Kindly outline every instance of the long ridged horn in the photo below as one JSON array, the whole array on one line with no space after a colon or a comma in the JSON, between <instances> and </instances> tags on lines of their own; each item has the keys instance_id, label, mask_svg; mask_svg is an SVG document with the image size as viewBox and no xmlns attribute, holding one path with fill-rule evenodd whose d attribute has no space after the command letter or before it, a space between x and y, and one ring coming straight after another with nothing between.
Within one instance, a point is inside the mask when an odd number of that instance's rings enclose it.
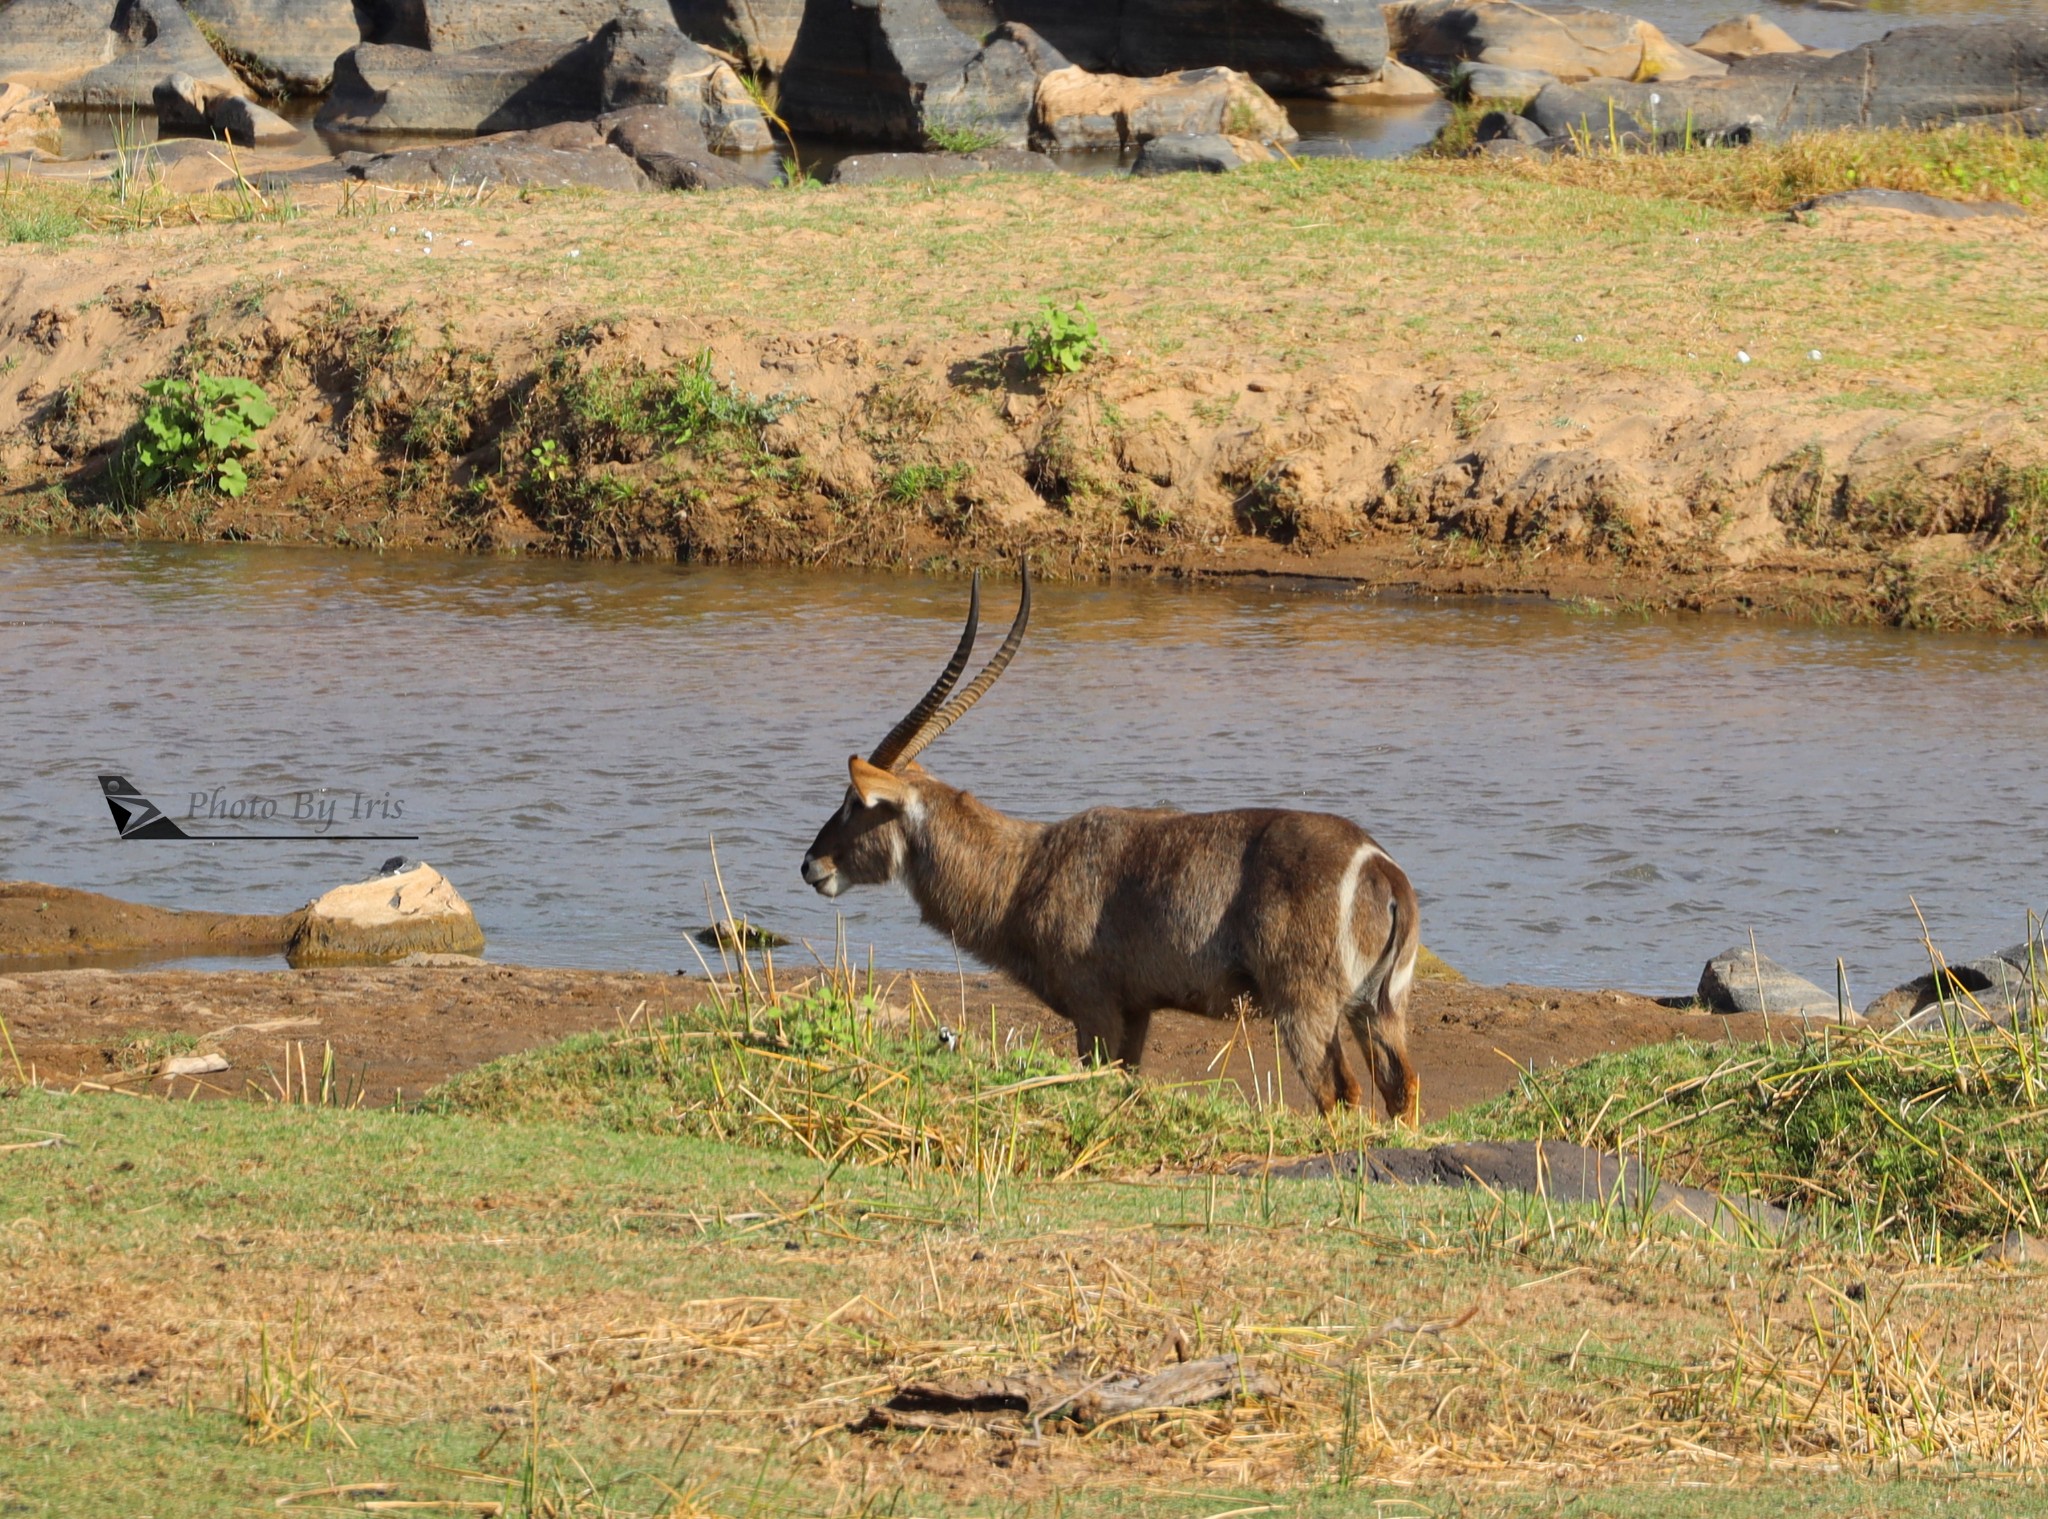
<instances>
[{"instance_id":1,"label":"long ridged horn","mask_svg":"<svg viewBox=\"0 0 2048 1519\"><path fill-rule=\"evenodd\" d=\"M939 708L956 683L971 654L978 630L979 612L979 573L973 577L966 624L952 657L938 679L926 694L890 732L870 756L869 763L888 770L905 754L905 746L911 742Z\"/></svg>"},{"instance_id":2,"label":"long ridged horn","mask_svg":"<svg viewBox=\"0 0 2048 1519\"><path fill-rule=\"evenodd\" d=\"M970 709L999 678L1021 644L1031 611L1031 584L1026 563L1020 567L1021 585L1020 607L1012 626L998 650L974 681L931 717L927 724L906 744L896 762L900 764L913 758Z\"/></svg>"}]
</instances>

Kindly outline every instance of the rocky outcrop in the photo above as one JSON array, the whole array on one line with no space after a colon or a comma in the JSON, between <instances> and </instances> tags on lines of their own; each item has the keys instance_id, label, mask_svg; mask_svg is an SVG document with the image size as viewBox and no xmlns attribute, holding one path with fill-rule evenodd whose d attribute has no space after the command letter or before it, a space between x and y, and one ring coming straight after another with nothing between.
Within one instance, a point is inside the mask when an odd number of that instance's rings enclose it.
<instances>
[{"instance_id":1,"label":"rocky outcrop","mask_svg":"<svg viewBox=\"0 0 2048 1519\"><path fill-rule=\"evenodd\" d=\"M485 938L468 904L445 877L428 865L421 862L366 881L334 888L305 907L285 951L291 967L392 961L412 953L479 953Z\"/></svg>"},{"instance_id":2,"label":"rocky outcrop","mask_svg":"<svg viewBox=\"0 0 2048 1519\"><path fill-rule=\"evenodd\" d=\"M956 134L980 139L976 146L1023 147L1028 138L1038 74L1032 40L1005 26L979 46L953 25L934 0L811 0L780 82L780 112L795 132L862 138L915 147Z\"/></svg>"},{"instance_id":3,"label":"rocky outcrop","mask_svg":"<svg viewBox=\"0 0 2048 1519\"><path fill-rule=\"evenodd\" d=\"M247 147L279 145L296 141L304 134L289 122L243 96L224 94L179 72L159 82L154 91L154 103L160 130L204 133Z\"/></svg>"},{"instance_id":4,"label":"rocky outcrop","mask_svg":"<svg viewBox=\"0 0 2048 1519\"><path fill-rule=\"evenodd\" d=\"M1437 99L1444 93L1430 76L1391 57L1375 75L1365 81L1340 83L1324 87L1318 93L1327 98L1358 104L1405 103Z\"/></svg>"},{"instance_id":5,"label":"rocky outcrop","mask_svg":"<svg viewBox=\"0 0 2048 1519\"><path fill-rule=\"evenodd\" d=\"M1144 142L1132 167L1132 175L1139 178L1180 173L1226 173L1252 162L1270 161L1274 155L1257 141L1218 134L1171 134L1152 137Z\"/></svg>"},{"instance_id":6,"label":"rocky outcrop","mask_svg":"<svg viewBox=\"0 0 2048 1519\"><path fill-rule=\"evenodd\" d=\"M1834 1020L1838 1014L1837 996L1743 945L1711 958L1704 969L1696 995L1701 1005L1712 1011L1724 1013L1764 1013L1774 1017ZM1849 1021L1860 1022L1853 1009L1843 1006Z\"/></svg>"},{"instance_id":7,"label":"rocky outcrop","mask_svg":"<svg viewBox=\"0 0 2048 1519\"><path fill-rule=\"evenodd\" d=\"M1632 16L1595 9L1539 9L1511 0L1398 0L1384 8L1391 47L1406 60L1447 73L1464 61L1544 73L1564 81L1605 78L1651 81L1720 77L1728 71L1724 63L1673 42L1655 26Z\"/></svg>"},{"instance_id":8,"label":"rocky outcrop","mask_svg":"<svg viewBox=\"0 0 2048 1519\"><path fill-rule=\"evenodd\" d=\"M324 93L331 83L335 58L362 40L353 0L186 0L185 8L220 47L230 50L256 74L270 77L295 94L311 96Z\"/></svg>"},{"instance_id":9,"label":"rocky outcrop","mask_svg":"<svg viewBox=\"0 0 2048 1519\"><path fill-rule=\"evenodd\" d=\"M1935 126L1977 119L2026 129L2028 121L2048 118L2048 22L1908 27L1842 54L1770 54L1739 60L1723 78L1646 84L1595 78L1545 91L1529 114L1548 130L1564 132L1569 124L1588 123L1604 138L1609 106L1632 122L1628 129L1672 146L1689 132L1693 140L1743 142L1811 130Z\"/></svg>"},{"instance_id":10,"label":"rocky outcrop","mask_svg":"<svg viewBox=\"0 0 2048 1519\"><path fill-rule=\"evenodd\" d=\"M705 142L715 150L750 152L773 148L774 140L765 117L731 66L682 34L673 24L634 13L609 23L595 37L600 69L599 108L606 113L641 107L663 107L685 111L697 118Z\"/></svg>"},{"instance_id":11,"label":"rocky outcrop","mask_svg":"<svg viewBox=\"0 0 2048 1519\"><path fill-rule=\"evenodd\" d=\"M1069 66L1047 74L1037 83L1032 134L1035 144L1048 150L1125 149L1165 136L1223 136L1288 144L1298 139L1283 109L1247 75L1227 68L1191 70L1148 79L1093 73Z\"/></svg>"},{"instance_id":12,"label":"rocky outcrop","mask_svg":"<svg viewBox=\"0 0 2048 1519\"><path fill-rule=\"evenodd\" d=\"M493 186L546 189L574 187L620 191L755 188L760 183L708 146L694 112L656 105L615 113L590 121L563 122L535 130L498 134L466 142L373 155L350 155L344 169L346 177L382 185L471 189ZM309 174L292 175L297 182L309 182Z\"/></svg>"},{"instance_id":13,"label":"rocky outcrop","mask_svg":"<svg viewBox=\"0 0 2048 1519\"><path fill-rule=\"evenodd\" d=\"M247 91L206 42L177 0L15 0L0 12L0 81L19 83L48 94L57 105L152 109L155 85L169 75L182 72L222 94L241 95Z\"/></svg>"},{"instance_id":14,"label":"rocky outcrop","mask_svg":"<svg viewBox=\"0 0 2048 1519\"><path fill-rule=\"evenodd\" d=\"M0 153L34 153L54 157L61 151L62 135L61 120L48 96L18 84L0 85Z\"/></svg>"},{"instance_id":15,"label":"rocky outcrop","mask_svg":"<svg viewBox=\"0 0 2048 1519\"><path fill-rule=\"evenodd\" d=\"M1388 58L1388 31L1376 0L990 0L990 9L1003 20L1029 25L1083 69L1143 76L1222 65L1251 75L1267 88L1289 93L1372 80Z\"/></svg>"}]
</instances>

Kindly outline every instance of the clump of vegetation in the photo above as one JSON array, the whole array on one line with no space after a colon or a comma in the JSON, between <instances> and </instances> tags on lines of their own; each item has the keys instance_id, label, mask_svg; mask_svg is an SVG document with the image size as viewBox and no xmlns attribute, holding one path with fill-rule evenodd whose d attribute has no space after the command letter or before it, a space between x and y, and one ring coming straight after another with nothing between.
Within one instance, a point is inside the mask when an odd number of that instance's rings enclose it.
<instances>
[{"instance_id":1,"label":"clump of vegetation","mask_svg":"<svg viewBox=\"0 0 2048 1519\"><path fill-rule=\"evenodd\" d=\"M1003 139L1000 133L983 125L941 122L927 123L925 130L926 146L935 151L966 154L984 151L1001 146Z\"/></svg>"},{"instance_id":2,"label":"clump of vegetation","mask_svg":"<svg viewBox=\"0 0 2048 1519\"><path fill-rule=\"evenodd\" d=\"M1665 1178L1753 1196L1801 1209L1853 1236L1858 1248L1895 1241L1932 1260L2017 1227L2040 1233L2048 1224L2048 1125L2024 1121L2048 1103L2048 1038L2036 1016L2032 1032L1886 1037L1862 1028L1824 1028L1819 1035L1741 1045L1688 1042L1649 1046L1592 1060L1557 1073L1526 1073L1515 1091L1459 1116L1454 1127L1478 1138L1524 1138L1541 1133L1641 1157Z\"/></svg>"},{"instance_id":3,"label":"clump of vegetation","mask_svg":"<svg viewBox=\"0 0 2048 1519\"><path fill-rule=\"evenodd\" d=\"M1035 375L1054 377L1078 372L1098 355L1102 346L1096 321L1083 305L1076 305L1071 311L1063 310L1047 300L1036 317L1013 324L1012 337L1023 344L1026 370Z\"/></svg>"},{"instance_id":4,"label":"clump of vegetation","mask_svg":"<svg viewBox=\"0 0 2048 1519\"><path fill-rule=\"evenodd\" d=\"M2048 208L2048 141L1988 126L1962 125L1935 130L1839 131L1804 133L1738 147L1695 146L1663 151L1606 151L1599 123L1593 125L1590 144L1596 151L1529 158L1466 160L1472 167L1546 182L1636 196L1682 200L1730 211L1779 211L1812 196L1859 188L1889 188L1970 200L2001 199L2037 209ZM1460 157L1470 145L1481 111L1462 109L1431 149L1432 157Z\"/></svg>"},{"instance_id":5,"label":"clump of vegetation","mask_svg":"<svg viewBox=\"0 0 2048 1519\"><path fill-rule=\"evenodd\" d=\"M1307 1153L1359 1142L1382 1131L1368 1117L1345 1114L1332 1123L1292 1112L1278 1101L1255 1106L1230 1079L1178 1085L1138 1081L1117 1068L1085 1069L1037 1041L1007 1047L969 1030L948 1029L915 993L910 1008L894 1007L842 975L769 999L738 995L624 1030L578 1036L549 1048L505 1058L453 1079L430 1099L438 1109L505 1119L576 1123L613 1130L682 1134L805 1154L830 1163L886 1164L991 1177L1061 1178L1085 1172L1122 1173L1162 1166L1213 1166L1242 1156Z\"/></svg>"},{"instance_id":6,"label":"clump of vegetation","mask_svg":"<svg viewBox=\"0 0 2048 1519\"><path fill-rule=\"evenodd\" d=\"M132 501L187 482L202 483L225 495L239 498L250 483L242 458L253 452L255 436L273 421L277 410L261 386L241 378L196 372L186 377L166 377L146 383L141 389L147 403L117 470L118 495Z\"/></svg>"}]
</instances>

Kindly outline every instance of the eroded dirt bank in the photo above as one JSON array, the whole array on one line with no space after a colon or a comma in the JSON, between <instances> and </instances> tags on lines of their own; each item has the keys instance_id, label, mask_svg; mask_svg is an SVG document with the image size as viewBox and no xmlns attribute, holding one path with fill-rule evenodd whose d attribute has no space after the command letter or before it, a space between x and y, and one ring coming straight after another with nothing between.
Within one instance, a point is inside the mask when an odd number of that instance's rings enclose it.
<instances>
[{"instance_id":1,"label":"eroded dirt bank","mask_svg":"<svg viewBox=\"0 0 2048 1519\"><path fill-rule=\"evenodd\" d=\"M96 533L798 563L972 565L1030 555L1048 571L1307 574L1436 592L1529 591L1623 602L2024 631L2048 629L2048 440L2029 392L2040 340L1969 313L2048 262L2048 231L2027 222L1959 232L1852 218L1817 227L1665 210L1603 230L1625 262L1636 230L1665 255L1606 279L1612 309L1589 343L1587 305L1461 279L1452 238L1334 258L1255 240L1205 209L1176 277L1220 282L1206 290L1106 264L1084 285L1012 268L984 243L1037 198L1051 197L1071 277L1098 241L1126 263L1154 220L1173 238L1176 193L1121 189L1121 206L1080 206L1102 187L1031 184L916 192L877 188L787 213L759 258L838 261L817 280L704 263L759 234L707 197L682 206L402 207L263 227L167 229L0 261L0 326L12 366L0 388L0 526ZM143 488L121 463L147 379L197 371L256 379L279 407L253 451L248 495ZM1789 307L1734 319L1728 290L1699 280L1715 259L1795 284L1831 267L1891 269L1892 291L1950 300L1957 319L1883 337L1868 329L1893 308L1786 290L1740 297ZM1034 376L1001 322L1046 284L1089 299L1108 349L1076 374ZM1320 199L1232 187L1243 211L1360 215L1341 183ZM1515 213L1512 188L1480 189L1462 209L1475 248ZM1973 342L2012 371L2013 387L1963 382ZM1752 374L1735 333L1770 330L1771 371ZM1088 212L1126 216L1123 233L1070 220ZM1818 373L1836 353L1855 356L1856 375ZM1291 250L1292 267L1246 268Z\"/></svg>"},{"instance_id":2,"label":"eroded dirt bank","mask_svg":"<svg viewBox=\"0 0 2048 1519\"><path fill-rule=\"evenodd\" d=\"M692 977L480 965L466 968L389 967L298 971L9 971L0 960L0 1013L24 1070L52 1085L92 1084L180 1098L281 1094L288 1057L296 1086L301 1058L317 1084L326 1050L332 1049L337 1099L383 1106L491 1059L583 1032L690 1008L707 996L707 983ZM1419 981L1410 1008L1412 1051L1423 1081L1425 1117L1434 1118L1508 1090L1521 1067L1568 1065L1606 1051L1681 1038L1760 1038L1761 1019L1673 1010L1629 993ZM1218 1075L1269 1082L1275 1058L1270 1025L1254 1024L1250 1067L1242 1046L1218 1063L1235 1026L1169 1011L1154 1018L1144 1070L1149 1080L1198 1081ZM918 977L930 1004L980 1034L994 1017L997 1038L1041 1036L1055 1050L1071 1048L1071 1028L998 975ZM152 1078L153 1061L168 1051L187 1048L227 1055L229 1071L196 1077ZM908 975L880 978L892 1000L908 1001ZM1282 1094L1298 1105L1300 1083L1283 1063Z\"/></svg>"}]
</instances>

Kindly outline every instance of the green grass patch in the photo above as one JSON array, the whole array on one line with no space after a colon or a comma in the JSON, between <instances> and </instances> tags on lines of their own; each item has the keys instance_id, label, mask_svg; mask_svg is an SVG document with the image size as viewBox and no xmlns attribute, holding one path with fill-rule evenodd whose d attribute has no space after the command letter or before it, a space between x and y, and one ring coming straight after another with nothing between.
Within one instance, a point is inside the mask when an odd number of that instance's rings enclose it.
<instances>
[{"instance_id":1,"label":"green grass patch","mask_svg":"<svg viewBox=\"0 0 2048 1519\"><path fill-rule=\"evenodd\" d=\"M1302 1154L1384 1139L1387 1131L1362 1113L1315 1119L1276 1105L1256 1106L1228 1079L1178 1085L1140 1081L1116 1069L1079 1069L1068 1054L1035 1041L1005 1047L990 1034L947 1029L921 1000L908 1009L888 1006L841 976L770 1001L740 996L495 1061L447 1082L428 1099L434 1109L502 1120L564 1122L623 1132L683 1135L795 1153L829 1165L886 1165L995 1178L1053 1178L1220 1165L1253 1156Z\"/></svg>"},{"instance_id":2,"label":"green grass patch","mask_svg":"<svg viewBox=\"0 0 2048 1519\"><path fill-rule=\"evenodd\" d=\"M1735 1045L1691 1041L1636 1048L1555 1072L1527 1073L1514 1091L1457 1116L1451 1127L1475 1138L1527 1137L1541 1133L1644 1157L1665 1178L1756 1196L1800 1209L1859 1246L1901 1244L1921 1259L1943 1260L2019 1227L2039 1234L2048 1220L2048 1044L2040 1033L1883 1037L1863 1029L1829 1029L1814 1037Z\"/></svg>"}]
</instances>

